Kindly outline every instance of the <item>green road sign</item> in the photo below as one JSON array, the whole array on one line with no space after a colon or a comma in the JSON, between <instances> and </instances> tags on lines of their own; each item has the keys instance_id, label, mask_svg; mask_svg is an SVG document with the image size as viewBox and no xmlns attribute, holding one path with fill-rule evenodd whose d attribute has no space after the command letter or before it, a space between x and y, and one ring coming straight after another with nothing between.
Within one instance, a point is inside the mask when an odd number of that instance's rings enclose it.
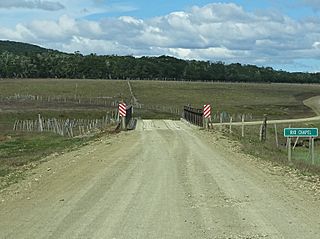
<instances>
[{"instance_id":1,"label":"green road sign","mask_svg":"<svg viewBox=\"0 0 320 239\"><path fill-rule=\"evenodd\" d=\"M318 128L285 128L284 131L284 137L318 137Z\"/></svg>"}]
</instances>

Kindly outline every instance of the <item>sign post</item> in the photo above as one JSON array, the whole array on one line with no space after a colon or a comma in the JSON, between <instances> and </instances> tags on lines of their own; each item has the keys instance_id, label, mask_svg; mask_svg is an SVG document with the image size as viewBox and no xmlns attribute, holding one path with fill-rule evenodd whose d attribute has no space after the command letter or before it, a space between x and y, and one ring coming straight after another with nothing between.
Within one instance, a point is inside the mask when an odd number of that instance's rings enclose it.
<instances>
[{"instance_id":1,"label":"sign post","mask_svg":"<svg viewBox=\"0 0 320 239\"><path fill-rule=\"evenodd\" d=\"M205 105L204 106L203 114L204 118L204 126L207 130L209 125L209 120L211 117L211 105L209 104Z\"/></svg>"},{"instance_id":2,"label":"sign post","mask_svg":"<svg viewBox=\"0 0 320 239\"><path fill-rule=\"evenodd\" d=\"M312 164L316 163L315 162L314 155L314 138L317 137L318 137L318 128L285 128L284 131L284 137L287 137L288 157L289 162L291 162L291 138L294 137L309 137L309 145L311 157Z\"/></svg>"},{"instance_id":3,"label":"sign post","mask_svg":"<svg viewBox=\"0 0 320 239\"><path fill-rule=\"evenodd\" d=\"M121 116L121 128L124 130L126 127L125 123L126 113L126 104L124 103L119 103L119 109L118 107L120 118Z\"/></svg>"},{"instance_id":4,"label":"sign post","mask_svg":"<svg viewBox=\"0 0 320 239\"><path fill-rule=\"evenodd\" d=\"M265 142L266 141L267 125L267 116L265 113L263 122L260 128L260 140L261 142Z\"/></svg>"},{"instance_id":5,"label":"sign post","mask_svg":"<svg viewBox=\"0 0 320 239\"><path fill-rule=\"evenodd\" d=\"M292 156L291 143L291 137L288 137L287 140L288 156L288 160L291 164L292 160Z\"/></svg>"},{"instance_id":6,"label":"sign post","mask_svg":"<svg viewBox=\"0 0 320 239\"><path fill-rule=\"evenodd\" d=\"M311 159L313 166L315 164L315 160L314 149L314 139L312 136L311 141Z\"/></svg>"}]
</instances>

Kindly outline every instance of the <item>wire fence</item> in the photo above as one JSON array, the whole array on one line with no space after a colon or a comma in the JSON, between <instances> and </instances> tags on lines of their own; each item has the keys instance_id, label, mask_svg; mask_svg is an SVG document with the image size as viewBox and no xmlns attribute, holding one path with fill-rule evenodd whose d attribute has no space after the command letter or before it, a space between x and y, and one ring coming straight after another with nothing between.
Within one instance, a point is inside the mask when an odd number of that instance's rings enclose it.
<instances>
[{"instance_id":1,"label":"wire fence","mask_svg":"<svg viewBox=\"0 0 320 239\"><path fill-rule=\"evenodd\" d=\"M95 105L113 107L117 107L118 103L118 99L114 97L105 96L99 97L81 97L74 95L76 96L66 96L56 95L52 96L46 95L45 96L41 95L19 94L13 94L15 95L3 97L5 96L0 97L0 102L7 102L11 103L24 102L24 103L28 102L51 103L49 102L56 103L74 104L79 105Z\"/></svg>"},{"instance_id":2,"label":"wire fence","mask_svg":"<svg viewBox=\"0 0 320 239\"><path fill-rule=\"evenodd\" d=\"M21 120L17 120L14 122L13 131L32 132L51 132L63 136L70 137L74 137L89 134L95 131L103 129L110 125L117 124L117 117L115 113L111 115L107 113L105 117L98 119L68 119L46 118L43 117L39 114L37 119Z\"/></svg>"},{"instance_id":3,"label":"wire fence","mask_svg":"<svg viewBox=\"0 0 320 239\"><path fill-rule=\"evenodd\" d=\"M320 137L314 138L315 144L313 161L312 158L312 149L311 145L312 141L311 138L293 137L290 143L283 134L284 128L288 128L295 127L299 128L314 127L318 127L320 123L317 123L276 124L269 124L267 123L264 137L261 137L263 125L250 125L240 124L236 125L232 124L227 124L223 125L217 124L213 124L211 128L222 132L228 136L234 137L242 142L245 150L246 151L258 156L265 157L271 157L278 160L289 161L288 156L289 143L291 147L291 159L293 163L303 165L313 165L320 166Z\"/></svg>"}]
</instances>

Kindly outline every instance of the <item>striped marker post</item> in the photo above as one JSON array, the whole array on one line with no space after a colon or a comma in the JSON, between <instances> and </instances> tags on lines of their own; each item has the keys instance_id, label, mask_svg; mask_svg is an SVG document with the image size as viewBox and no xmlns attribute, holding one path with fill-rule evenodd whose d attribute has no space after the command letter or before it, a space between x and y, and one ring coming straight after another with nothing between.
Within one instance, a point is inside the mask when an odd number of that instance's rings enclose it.
<instances>
[{"instance_id":1,"label":"striped marker post","mask_svg":"<svg viewBox=\"0 0 320 239\"><path fill-rule=\"evenodd\" d=\"M211 105L209 104L205 105L204 106L203 112L204 120L204 126L207 130L209 124L209 120L211 117Z\"/></svg>"},{"instance_id":2,"label":"striped marker post","mask_svg":"<svg viewBox=\"0 0 320 239\"><path fill-rule=\"evenodd\" d=\"M119 109L118 107L119 111L119 115L122 117L126 117L126 104L124 103L119 103Z\"/></svg>"},{"instance_id":3,"label":"striped marker post","mask_svg":"<svg viewBox=\"0 0 320 239\"><path fill-rule=\"evenodd\" d=\"M211 105L209 104L205 105L204 106L204 117L206 118L210 118L211 116Z\"/></svg>"},{"instance_id":4,"label":"striped marker post","mask_svg":"<svg viewBox=\"0 0 320 239\"><path fill-rule=\"evenodd\" d=\"M118 107L120 118L121 116L121 128L124 129L126 128L125 124L126 110L126 104L124 103L119 103L119 107Z\"/></svg>"}]
</instances>

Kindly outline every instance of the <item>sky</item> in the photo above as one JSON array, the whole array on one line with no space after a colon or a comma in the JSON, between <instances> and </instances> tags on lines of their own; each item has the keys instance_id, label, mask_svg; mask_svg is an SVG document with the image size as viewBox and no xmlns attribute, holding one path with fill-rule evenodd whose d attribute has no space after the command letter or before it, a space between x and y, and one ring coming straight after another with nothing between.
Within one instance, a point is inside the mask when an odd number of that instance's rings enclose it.
<instances>
[{"instance_id":1,"label":"sky","mask_svg":"<svg viewBox=\"0 0 320 239\"><path fill-rule=\"evenodd\" d=\"M294 72L320 72L320 0L236 0L232 1L194 0L95 0L0 0L0 39L17 41L29 43L66 52L72 52L79 51L83 54L95 53L99 55L113 55L151 56L168 55L183 59L192 59L216 62L251 64Z\"/></svg>"}]
</instances>

